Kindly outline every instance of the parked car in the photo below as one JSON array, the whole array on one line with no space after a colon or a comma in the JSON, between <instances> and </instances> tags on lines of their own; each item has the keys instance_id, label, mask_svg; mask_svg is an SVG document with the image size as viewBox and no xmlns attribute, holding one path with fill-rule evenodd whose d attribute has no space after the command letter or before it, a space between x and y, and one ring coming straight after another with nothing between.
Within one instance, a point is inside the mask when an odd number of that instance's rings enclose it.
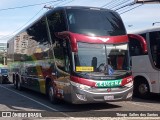
<instances>
[{"instance_id":1,"label":"parked car","mask_svg":"<svg viewBox=\"0 0 160 120\"><path fill-rule=\"evenodd\" d=\"M0 69L0 84L7 83L9 82L8 75L8 68L3 67L1 68Z\"/></svg>"}]
</instances>

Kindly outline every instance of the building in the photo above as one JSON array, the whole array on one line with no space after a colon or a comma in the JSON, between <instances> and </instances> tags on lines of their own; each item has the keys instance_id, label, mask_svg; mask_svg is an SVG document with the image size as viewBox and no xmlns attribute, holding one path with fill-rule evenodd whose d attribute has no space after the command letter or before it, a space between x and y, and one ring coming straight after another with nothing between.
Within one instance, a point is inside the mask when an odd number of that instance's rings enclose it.
<instances>
[{"instance_id":1,"label":"building","mask_svg":"<svg viewBox=\"0 0 160 120\"><path fill-rule=\"evenodd\" d=\"M2 64L6 65L6 59L7 47L7 43L0 43L0 64Z\"/></svg>"}]
</instances>

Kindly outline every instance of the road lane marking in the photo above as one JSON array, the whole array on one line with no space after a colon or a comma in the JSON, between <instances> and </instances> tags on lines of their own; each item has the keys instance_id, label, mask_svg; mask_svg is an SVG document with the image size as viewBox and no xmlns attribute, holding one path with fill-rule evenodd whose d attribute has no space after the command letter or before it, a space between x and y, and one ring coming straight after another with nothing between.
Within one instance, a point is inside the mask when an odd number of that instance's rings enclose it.
<instances>
[{"instance_id":1,"label":"road lane marking","mask_svg":"<svg viewBox=\"0 0 160 120\"><path fill-rule=\"evenodd\" d=\"M63 112L58 111L58 110L44 104L40 102L29 97L19 93L15 91L13 91L10 89L1 85L0 86L1 87L8 90L9 91L10 91L23 97L28 99L41 105L53 111L59 112L60 113L67 117L69 117L73 119L75 117L72 117L67 114Z\"/></svg>"}]
</instances>

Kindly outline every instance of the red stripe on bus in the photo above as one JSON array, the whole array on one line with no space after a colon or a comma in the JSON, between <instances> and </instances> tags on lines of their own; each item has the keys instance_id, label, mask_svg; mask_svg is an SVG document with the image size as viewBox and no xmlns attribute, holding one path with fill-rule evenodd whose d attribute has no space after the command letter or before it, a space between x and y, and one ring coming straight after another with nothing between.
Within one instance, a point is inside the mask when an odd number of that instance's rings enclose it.
<instances>
[{"instance_id":1,"label":"red stripe on bus","mask_svg":"<svg viewBox=\"0 0 160 120\"><path fill-rule=\"evenodd\" d=\"M56 35L61 38L61 37L63 38L67 38L69 39L71 43L72 49L73 52L77 52L78 51L77 42L77 41L82 42L92 43L101 44L107 43L108 44L114 44L121 43L125 43L129 41L128 39L128 35L114 36L100 36L102 37L94 36L90 36L79 34L66 31L62 31L64 32L60 32L57 34Z\"/></svg>"},{"instance_id":2,"label":"red stripe on bus","mask_svg":"<svg viewBox=\"0 0 160 120\"><path fill-rule=\"evenodd\" d=\"M92 81L88 79L78 77L72 76L71 77L71 81L82 84L87 85L93 87L95 87L96 82L94 81Z\"/></svg>"}]
</instances>

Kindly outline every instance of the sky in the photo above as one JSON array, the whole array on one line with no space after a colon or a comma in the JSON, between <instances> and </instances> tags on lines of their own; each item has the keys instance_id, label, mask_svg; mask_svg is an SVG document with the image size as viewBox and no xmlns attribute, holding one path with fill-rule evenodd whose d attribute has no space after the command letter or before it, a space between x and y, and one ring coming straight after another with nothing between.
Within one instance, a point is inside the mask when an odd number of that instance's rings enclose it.
<instances>
[{"instance_id":1,"label":"sky","mask_svg":"<svg viewBox=\"0 0 160 120\"><path fill-rule=\"evenodd\" d=\"M57 7L60 6L74 6L72 5L81 6L102 7L103 7L114 10L121 7L126 4L129 3L133 2L135 0L0 0L0 43L7 43L8 40L19 31L45 13L49 9L44 8L44 5ZM160 22L160 14L159 15L160 9L160 4L144 4L140 6L141 5L140 4L136 4L134 5L125 7L124 9L120 9L117 11L120 15L123 21L127 31L129 33L136 30L151 27L154 22ZM140 7L138 7L127 12L124 12L132 8L137 7L135 6L139 6ZM36 6L24 7L22 6L27 6L29 5L34 5ZM158 23L154 25L156 26L160 26L160 23ZM40 3L45 3L47 4L35 5ZM18 9L9 9L11 8L16 8ZM23 7L21 8L17 8L18 7Z\"/></svg>"}]
</instances>

